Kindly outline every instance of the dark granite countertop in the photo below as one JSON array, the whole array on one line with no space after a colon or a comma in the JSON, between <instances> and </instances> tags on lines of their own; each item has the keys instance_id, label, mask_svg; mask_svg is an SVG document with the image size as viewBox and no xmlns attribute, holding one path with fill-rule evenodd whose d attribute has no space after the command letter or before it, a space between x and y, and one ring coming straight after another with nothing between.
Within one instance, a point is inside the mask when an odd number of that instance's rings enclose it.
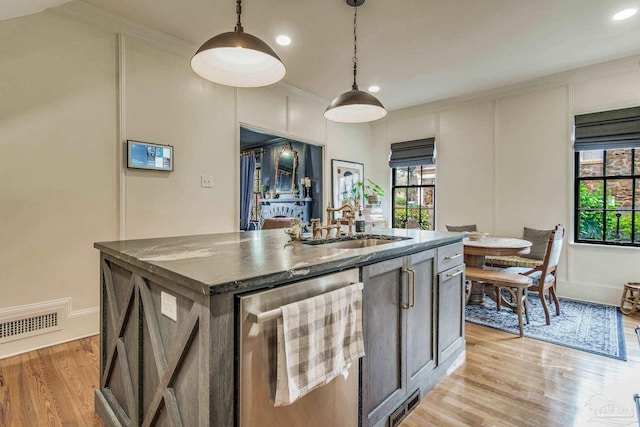
<instances>
[{"instance_id":1,"label":"dark granite countertop","mask_svg":"<svg viewBox=\"0 0 640 427\"><path fill-rule=\"evenodd\" d=\"M372 234L412 238L377 246L355 249L342 249L321 245L306 245L299 242L291 242L282 229L159 238L94 243L94 247L106 254L204 294L214 294L262 287L266 284L277 284L341 270L417 252L462 240L466 233L455 233L397 229L374 229Z\"/></svg>"}]
</instances>

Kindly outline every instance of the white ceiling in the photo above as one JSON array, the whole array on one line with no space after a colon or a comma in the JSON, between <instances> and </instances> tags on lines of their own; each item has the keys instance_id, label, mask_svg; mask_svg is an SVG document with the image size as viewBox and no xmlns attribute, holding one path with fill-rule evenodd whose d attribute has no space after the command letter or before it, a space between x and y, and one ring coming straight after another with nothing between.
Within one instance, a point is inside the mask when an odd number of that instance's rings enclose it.
<instances>
[{"instance_id":1,"label":"white ceiling","mask_svg":"<svg viewBox=\"0 0 640 427\"><path fill-rule=\"evenodd\" d=\"M640 14L625 21L611 21L611 15L627 7L640 7L639 0L368 0L358 10L358 29L359 87L364 90L371 84L380 85L381 91L375 95L391 110L446 98L475 93L613 59L640 54ZM329 100L350 89L352 78L353 10L342 0L244 0L242 20L245 31L263 39L280 55L287 67L286 83ZM87 2L187 41L197 46L216 34L233 30L235 23L235 0L84 0ZM36 12L39 7L56 6L66 0L1 0L0 19L18 15L21 7L25 14ZM288 48L277 45L274 40L281 32L292 36L293 42Z\"/></svg>"}]
</instances>

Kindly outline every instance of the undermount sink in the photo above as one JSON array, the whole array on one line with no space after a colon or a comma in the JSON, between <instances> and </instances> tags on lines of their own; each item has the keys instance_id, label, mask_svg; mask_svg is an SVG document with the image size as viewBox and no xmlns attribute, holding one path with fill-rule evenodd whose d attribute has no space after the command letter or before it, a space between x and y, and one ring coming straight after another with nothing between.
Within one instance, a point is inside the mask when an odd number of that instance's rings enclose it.
<instances>
[{"instance_id":1,"label":"undermount sink","mask_svg":"<svg viewBox=\"0 0 640 427\"><path fill-rule=\"evenodd\" d=\"M407 237L402 237L378 235L360 235L358 236L351 236L322 240L314 240L304 241L303 244L310 245L319 245L325 247L348 249L354 249L372 247L396 242L408 239Z\"/></svg>"}]
</instances>

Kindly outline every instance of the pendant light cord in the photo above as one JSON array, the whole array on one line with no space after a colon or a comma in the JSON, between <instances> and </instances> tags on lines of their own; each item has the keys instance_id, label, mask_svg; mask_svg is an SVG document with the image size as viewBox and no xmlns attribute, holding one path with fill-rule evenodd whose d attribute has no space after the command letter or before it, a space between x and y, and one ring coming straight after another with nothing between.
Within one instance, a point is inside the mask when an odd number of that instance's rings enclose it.
<instances>
[{"instance_id":1,"label":"pendant light cord","mask_svg":"<svg viewBox=\"0 0 640 427\"><path fill-rule=\"evenodd\" d=\"M353 74L354 78L352 88L354 90L358 90L358 87L356 79L357 75L357 65L358 61L357 54L357 6L354 6L354 55L352 60L353 62Z\"/></svg>"},{"instance_id":2,"label":"pendant light cord","mask_svg":"<svg viewBox=\"0 0 640 427\"><path fill-rule=\"evenodd\" d=\"M237 0L236 12L237 14L237 22L235 27L235 31L238 32L243 32L243 28L241 22L241 0Z\"/></svg>"}]
</instances>

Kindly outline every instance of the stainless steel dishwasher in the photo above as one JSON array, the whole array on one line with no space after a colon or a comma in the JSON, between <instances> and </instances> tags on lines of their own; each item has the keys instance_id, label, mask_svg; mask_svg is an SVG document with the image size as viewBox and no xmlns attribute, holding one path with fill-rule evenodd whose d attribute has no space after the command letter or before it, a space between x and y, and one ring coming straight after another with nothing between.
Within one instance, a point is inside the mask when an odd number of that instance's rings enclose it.
<instances>
[{"instance_id":1,"label":"stainless steel dishwasher","mask_svg":"<svg viewBox=\"0 0 640 427\"><path fill-rule=\"evenodd\" d=\"M353 427L358 425L358 364L354 363L349 370L349 374L346 380L340 375L325 386L315 389L292 404L287 406L274 407L271 398L275 385L276 347L276 325L275 314L280 306L328 292L359 281L359 276L357 268L345 271L331 274L281 287L239 296L239 320L240 382L238 395L240 423L240 427L280 427L284 426L299 427Z\"/></svg>"}]
</instances>

